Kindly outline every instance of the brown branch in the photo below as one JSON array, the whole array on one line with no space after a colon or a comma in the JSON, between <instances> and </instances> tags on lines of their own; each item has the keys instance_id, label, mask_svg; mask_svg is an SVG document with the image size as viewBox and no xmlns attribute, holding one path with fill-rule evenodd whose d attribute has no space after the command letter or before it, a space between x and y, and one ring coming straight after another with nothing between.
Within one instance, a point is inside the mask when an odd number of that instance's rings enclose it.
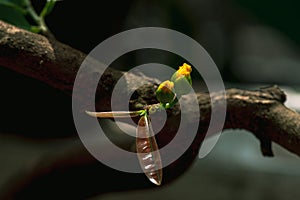
<instances>
[{"instance_id":1,"label":"brown branch","mask_svg":"<svg viewBox=\"0 0 300 200\"><path fill-rule=\"evenodd\" d=\"M50 40L43 36L29 32L6 23L0 20L0 65L25 75L41 81L55 88L64 92L68 95L72 95L73 85L78 69L86 57L85 54L64 44L52 39ZM109 109L108 102L110 101L104 97L109 97L115 83L123 73L115 70L107 69L107 73L103 75L97 91L97 96L99 108L104 109ZM88 61L91 67L87 73L89 77L94 77L105 69L104 68L103 64L89 57ZM131 85L130 81L137 81L147 83L153 83L158 81L147 77L138 76L131 74L127 75L129 81L128 84ZM81 80L83 90L89 91L89 86L92 79ZM79 101L82 101L81 97L77 97ZM93 69L92 66L97 66L97 69ZM128 87L128 92L133 88ZM83 97L87 94L82 93Z\"/></svg>"},{"instance_id":2,"label":"brown branch","mask_svg":"<svg viewBox=\"0 0 300 200\"><path fill-rule=\"evenodd\" d=\"M49 41L46 37L23 30L11 25L0 20L0 62L1 66L6 67L20 73L42 81L69 94L71 94L73 84L78 68L86 56L79 51L56 41Z\"/></svg>"},{"instance_id":3,"label":"brown branch","mask_svg":"<svg viewBox=\"0 0 300 200\"><path fill-rule=\"evenodd\" d=\"M233 89L227 91L227 113L226 122L224 128L237 128L249 130L251 132L261 141L261 149L263 154L267 156L272 156L273 154L271 150L271 141L273 141L290 151L300 156L300 114L284 106L283 102L287 99L283 92L276 86L273 87L265 88L255 91L245 91Z\"/></svg>"},{"instance_id":4,"label":"brown branch","mask_svg":"<svg viewBox=\"0 0 300 200\"><path fill-rule=\"evenodd\" d=\"M39 192L50 195L54 189L60 195L75 194L79 197L85 197L97 193L116 190L150 187L143 175L122 173L108 168L97 161L87 152L80 142L59 150L55 150L34 163L16 178L12 184L1 194L7 197L39 196ZM261 148L264 155L272 155L271 141L275 142L292 152L300 156L300 115L284 106L285 95L277 86L253 91L233 89L226 90L227 114L223 129L234 129L239 128L251 131L261 142ZM70 95L76 73L85 57L82 53L56 41L49 41L45 37L24 31L0 21L0 53L0 65L44 82ZM196 157L207 130L211 114L211 105L217 108L226 106L220 101L225 97L217 93L211 95L211 99L208 94L198 94L201 122L190 119L190 123L200 123L198 134L189 149L176 161L164 169L164 183L170 182L184 172L191 164ZM146 84L137 90L130 104L131 109L135 109L146 103L156 103L155 92L157 84L156 80L148 77L131 74L126 74L128 82L127 93L136 89L130 84L136 80L142 81ZM97 91L97 110L109 110L109 95L119 77L123 73L109 69L102 78ZM180 117L177 106L169 114L165 127L157 138L159 145L162 146L170 141L176 132ZM82 80L83 88L88 88L89 80ZM92 180L99 181L97 188ZM189 96L185 96L185 101L190 101ZM127 141L125 146L129 147L131 142ZM102 179L107 181L101 186ZM100 71L92 71L91 75Z\"/></svg>"}]
</instances>

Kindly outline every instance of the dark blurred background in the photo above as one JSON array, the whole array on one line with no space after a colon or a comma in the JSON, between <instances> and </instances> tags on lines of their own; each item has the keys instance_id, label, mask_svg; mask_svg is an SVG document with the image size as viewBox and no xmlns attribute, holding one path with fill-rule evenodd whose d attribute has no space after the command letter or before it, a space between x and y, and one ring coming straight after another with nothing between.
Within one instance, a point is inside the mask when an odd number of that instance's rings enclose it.
<instances>
[{"instance_id":1,"label":"dark blurred background","mask_svg":"<svg viewBox=\"0 0 300 200\"><path fill-rule=\"evenodd\" d=\"M65 0L57 3L53 11L47 18L47 24L58 40L82 51L88 53L103 40L119 32L133 28L148 26L164 27L179 31L191 37L200 43L207 51L213 59L221 72L226 87L234 87L248 89L252 89L267 85L276 84L285 90L288 95L287 105L293 109L300 111L300 46L300 11L300 2L293 0L280 1L276 0L185 0L148 0L140 1L136 0L126 1L77 1ZM259 151L258 141L250 133L235 130L224 132L213 151L206 158L198 159L190 170L172 184L153 190L132 191L127 193L113 193L96 197L91 199L185 199L230 199L249 200L255 199L274 200L299 199L300 195L299 187L300 183L300 159L274 144L275 158L263 158ZM0 158L0 187L17 171L25 166L27 162L58 146L62 145L62 140L68 140L76 135L71 112L71 99L63 94L39 82L15 73L6 69L0 68L1 77L0 84L1 95ZM119 59L113 66L123 70L128 70L136 65L148 62L161 62L177 68L179 61L166 53L155 51L138 51ZM33 4L38 9L42 8L44 1L34 0ZM98 186L101 187L101 179Z\"/></svg>"}]
</instances>

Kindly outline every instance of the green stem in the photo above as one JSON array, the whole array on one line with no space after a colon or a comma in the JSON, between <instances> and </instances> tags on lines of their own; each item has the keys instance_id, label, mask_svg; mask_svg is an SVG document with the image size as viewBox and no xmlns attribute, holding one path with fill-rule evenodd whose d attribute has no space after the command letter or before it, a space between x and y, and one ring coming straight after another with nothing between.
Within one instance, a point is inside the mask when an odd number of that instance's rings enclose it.
<instances>
[{"instance_id":1,"label":"green stem","mask_svg":"<svg viewBox=\"0 0 300 200\"><path fill-rule=\"evenodd\" d=\"M34 9L30 1L31 0L27 0L25 1L27 9L27 10L29 14L38 26L40 32L44 33L48 32L48 28L45 22L43 17L39 16Z\"/></svg>"}]
</instances>

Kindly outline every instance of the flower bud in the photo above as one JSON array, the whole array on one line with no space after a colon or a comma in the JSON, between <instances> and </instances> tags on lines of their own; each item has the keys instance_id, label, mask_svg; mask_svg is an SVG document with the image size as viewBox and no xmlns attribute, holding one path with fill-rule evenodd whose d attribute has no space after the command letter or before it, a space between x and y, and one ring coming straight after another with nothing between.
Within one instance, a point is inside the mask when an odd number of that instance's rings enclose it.
<instances>
[{"instance_id":1,"label":"flower bud","mask_svg":"<svg viewBox=\"0 0 300 200\"><path fill-rule=\"evenodd\" d=\"M173 102L175 96L174 89L174 83L168 80L160 84L157 90L156 91L156 97L159 102L164 104Z\"/></svg>"},{"instance_id":2,"label":"flower bud","mask_svg":"<svg viewBox=\"0 0 300 200\"><path fill-rule=\"evenodd\" d=\"M174 81L174 88L177 95L180 96L189 93L191 89L192 82L190 74L192 70L191 66L185 63L181 66L180 66L178 70L172 75L171 80L173 83Z\"/></svg>"}]
</instances>

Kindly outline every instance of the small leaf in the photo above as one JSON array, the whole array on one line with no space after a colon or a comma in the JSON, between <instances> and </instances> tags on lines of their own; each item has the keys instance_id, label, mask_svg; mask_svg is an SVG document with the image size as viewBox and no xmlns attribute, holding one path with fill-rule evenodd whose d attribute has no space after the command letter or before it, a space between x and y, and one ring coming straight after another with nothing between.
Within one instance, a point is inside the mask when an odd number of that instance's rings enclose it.
<instances>
[{"instance_id":1,"label":"small leaf","mask_svg":"<svg viewBox=\"0 0 300 200\"><path fill-rule=\"evenodd\" d=\"M136 145L137 153L140 165L145 174L151 182L157 185L161 185L162 179L162 162L159 151L153 131L150 119L146 116L148 115L143 115L140 119L138 123L137 132Z\"/></svg>"}]
</instances>

